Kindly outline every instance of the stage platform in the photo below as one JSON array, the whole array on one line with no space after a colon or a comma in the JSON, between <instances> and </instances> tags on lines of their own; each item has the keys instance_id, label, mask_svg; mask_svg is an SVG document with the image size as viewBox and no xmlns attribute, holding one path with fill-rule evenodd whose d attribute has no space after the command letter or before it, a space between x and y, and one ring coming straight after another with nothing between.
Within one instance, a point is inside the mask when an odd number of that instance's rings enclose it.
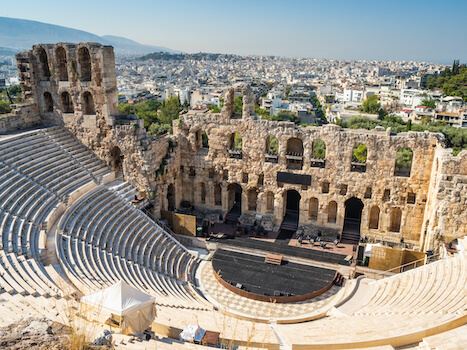
<instances>
[{"instance_id":1,"label":"stage platform","mask_svg":"<svg viewBox=\"0 0 467 350\"><path fill-rule=\"evenodd\" d=\"M332 253L326 250L306 249L294 246L278 243L276 243L242 237L237 237L234 239L217 239L211 238L211 241L231 246L236 246L241 248L252 249L272 253L317 261L348 266L350 264L345 259L347 255Z\"/></svg>"},{"instance_id":2,"label":"stage platform","mask_svg":"<svg viewBox=\"0 0 467 350\"><path fill-rule=\"evenodd\" d=\"M281 292L284 296L289 295L301 295L311 293L319 290L330 284L334 278L336 271L329 269L306 265L287 262L283 262L282 265L266 264L264 256L251 255L228 250L218 249L212 259L212 265L214 270L220 273L222 279L236 286L239 282L243 287L243 289L256 294L273 296L276 291Z\"/></svg>"}]
</instances>

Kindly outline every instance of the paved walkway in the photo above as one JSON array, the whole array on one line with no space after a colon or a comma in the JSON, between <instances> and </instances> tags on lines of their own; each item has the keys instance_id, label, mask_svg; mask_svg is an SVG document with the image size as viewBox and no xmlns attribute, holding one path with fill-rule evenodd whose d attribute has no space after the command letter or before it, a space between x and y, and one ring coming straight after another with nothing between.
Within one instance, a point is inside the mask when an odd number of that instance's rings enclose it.
<instances>
[{"instance_id":1,"label":"paved walkway","mask_svg":"<svg viewBox=\"0 0 467 350\"><path fill-rule=\"evenodd\" d=\"M324 314L343 298L346 292L345 288L334 286L328 291L320 296L307 301L295 303L274 303L258 301L242 297L230 291L217 282L214 276L211 261L206 261L201 263L197 271L197 281L199 286L206 298L220 310L244 318L266 322L274 318L280 323L296 322L302 320L313 319L319 315Z\"/></svg>"}]
</instances>

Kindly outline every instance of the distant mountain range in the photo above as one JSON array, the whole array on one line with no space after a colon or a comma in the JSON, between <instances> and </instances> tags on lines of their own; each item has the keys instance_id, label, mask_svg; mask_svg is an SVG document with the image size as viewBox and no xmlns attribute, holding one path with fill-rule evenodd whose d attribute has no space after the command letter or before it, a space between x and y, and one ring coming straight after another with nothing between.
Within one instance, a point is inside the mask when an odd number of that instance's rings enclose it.
<instances>
[{"instance_id":1,"label":"distant mountain range","mask_svg":"<svg viewBox=\"0 0 467 350\"><path fill-rule=\"evenodd\" d=\"M82 42L97 42L106 45L112 45L115 49L115 53L139 53L143 54L157 52L181 53L181 51L174 50L164 47L145 45L123 37L114 36L110 35L100 36L84 31L61 26L28 20L4 17L0 17L0 51L7 53L9 48L13 52L29 49L35 44L44 43L71 42L77 43Z\"/></svg>"}]
</instances>

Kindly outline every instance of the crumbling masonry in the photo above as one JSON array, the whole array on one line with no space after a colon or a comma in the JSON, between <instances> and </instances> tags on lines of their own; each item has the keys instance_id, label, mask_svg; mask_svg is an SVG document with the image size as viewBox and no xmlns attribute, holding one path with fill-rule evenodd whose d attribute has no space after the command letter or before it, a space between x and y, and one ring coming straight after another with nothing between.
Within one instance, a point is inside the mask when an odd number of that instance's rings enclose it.
<instances>
[{"instance_id":1,"label":"crumbling masonry","mask_svg":"<svg viewBox=\"0 0 467 350\"><path fill-rule=\"evenodd\" d=\"M297 209L300 227L319 227L340 232L348 217L358 213L361 235L370 240L398 243L402 241L422 250L434 249L442 242L448 242L467 233L467 150L454 157L451 149L446 149L441 134L413 132L394 134L389 130L348 130L332 124L320 127L301 127L289 122L265 121L254 115L254 100L251 88L245 84L237 84L226 91L224 108L220 114L205 112L185 114L174 122L174 134L153 140L145 133L142 121L135 116L118 115L118 95L113 48L95 43L36 44L32 50L17 54L18 67L25 103L14 106L14 114L0 118L0 133L40 125L60 125L66 128L117 172L148 196L154 205L156 215L161 211L178 207L184 200L205 213L214 212L224 215L236 204L245 218L258 215L272 226L279 226L287 210ZM413 155L410 169L397 169L395 164L396 152L403 147L410 148ZM359 144L364 144L368 150L366 162L356 162L352 157L352 149ZM233 102L235 91L243 94L243 111L242 116L234 115ZM325 156L317 157L314 148L318 139L325 143ZM271 136L277 141L277 152L270 152Z\"/></svg>"}]
</instances>

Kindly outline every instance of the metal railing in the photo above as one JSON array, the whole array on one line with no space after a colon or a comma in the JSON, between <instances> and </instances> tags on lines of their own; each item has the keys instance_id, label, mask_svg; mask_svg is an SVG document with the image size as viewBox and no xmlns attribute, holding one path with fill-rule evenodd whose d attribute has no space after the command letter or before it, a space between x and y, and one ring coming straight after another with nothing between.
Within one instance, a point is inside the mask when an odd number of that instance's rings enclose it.
<instances>
[{"instance_id":1,"label":"metal railing","mask_svg":"<svg viewBox=\"0 0 467 350\"><path fill-rule=\"evenodd\" d=\"M374 279L379 279L392 276L392 275L400 273L405 272L412 269L406 269L406 267L410 266L415 264L414 268L419 267L415 265L420 262L423 261L424 263L419 266L423 266L430 264L428 263L434 262L433 258L440 256L440 253L432 255L423 257L423 258L413 261L407 263L384 271L378 272L369 272L365 271L364 273L370 278L370 274ZM357 265L356 268L357 270Z\"/></svg>"}]
</instances>

